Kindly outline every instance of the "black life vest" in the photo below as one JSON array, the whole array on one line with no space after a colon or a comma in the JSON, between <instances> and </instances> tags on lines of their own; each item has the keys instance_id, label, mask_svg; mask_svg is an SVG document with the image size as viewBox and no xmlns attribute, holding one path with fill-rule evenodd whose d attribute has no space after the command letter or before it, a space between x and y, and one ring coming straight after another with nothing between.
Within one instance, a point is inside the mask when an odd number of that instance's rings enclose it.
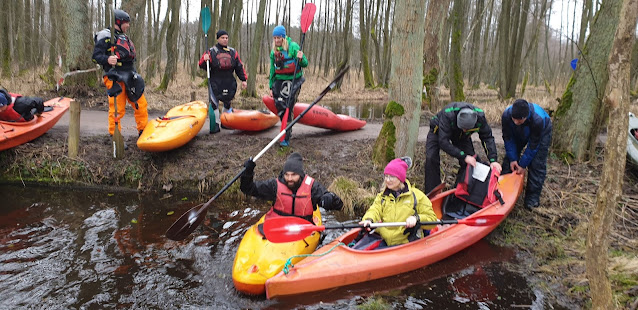
<instances>
[{"instance_id":1,"label":"black life vest","mask_svg":"<svg viewBox=\"0 0 638 310\"><path fill-rule=\"evenodd\" d=\"M214 53L214 57L210 57L217 60L211 62L213 66L220 70L230 70L234 69L235 65L235 50L229 47L222 49L224 50L219 50L217 46L214 46L210 49L212 50L211 54Z\"/></svg>"},{"instance_id":2,"label":"black life vest","mask_svg":"<svg viewBox=\"0 0 638 310\"><path fill-rule=\"evenodd\" d=\"M284 50L279 50L279 49L274 52L275 62L275 73L278 74L290 74L288 75L294 74L295 70L295 63L294 59L289 57L288 51Z\"/></svg>"},{"instance_id":3,"label":"black life vest","mask_svg":"<svg viewBox=\"0 0 638 310\"><path fill-rule=\"evenodd\" d=\"M124 34L116 34L115 55L123 62L133 62L135 58L136 54L134 45L132 41Z\"/></svg>"}]
</instances>

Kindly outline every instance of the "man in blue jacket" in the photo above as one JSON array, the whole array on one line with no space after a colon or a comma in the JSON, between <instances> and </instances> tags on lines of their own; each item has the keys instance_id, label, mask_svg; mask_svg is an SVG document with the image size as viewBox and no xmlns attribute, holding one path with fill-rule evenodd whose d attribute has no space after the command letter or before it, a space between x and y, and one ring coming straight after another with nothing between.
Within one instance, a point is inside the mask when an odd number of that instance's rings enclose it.
<instances>
[{"instance_id":1,"label":"man in blue jacket","mask_svg":"<svg viewBox=\"0 0 638 310\"><path fill-rule=\"evenodd\" d=\"M503 164L503 174L513 172L521 175L527 168L528 176L524 205L528 209L538 207L540 203L540 196L546 176L546 164L552 137L552 126L550 117L547 112L537 104L529 103L523 99L517 99L512 105L506 108L502 115L502 130L506 153Z\"/></svg>"}]
</instances>

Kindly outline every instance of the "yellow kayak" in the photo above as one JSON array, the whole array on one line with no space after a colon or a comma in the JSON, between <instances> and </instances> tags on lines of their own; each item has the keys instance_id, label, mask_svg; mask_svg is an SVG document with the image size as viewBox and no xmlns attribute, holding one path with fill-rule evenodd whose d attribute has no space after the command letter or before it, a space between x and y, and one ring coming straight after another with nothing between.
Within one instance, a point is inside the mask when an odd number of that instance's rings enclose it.
<instances>
[{"instance_id":1,"label":"yellow kayak","mask_svg":"<svg viewBox=\"0 0 638 310\"><path fill-rule=\"evenodd\" d=\"M192 138L196 136L203 126L208 115L208 109L206 104L201 101L193 101L175 107L169 110L165 116L149 121L146 127L137 142L138 148L145 151L154 152L159 152L171 150L182 146L189 142Z\"/></svg>"},{"instance_id":2,"label":"yellow kayak","mask_svg":"<svg viewBox=\"0 0 638 310\"><path fill-rule=\"evenodd\" d=\"M320 233L316 232L304 239L298 241L285 243L272 243L267 240L259 230L259 226L263 223L266 216L265 214L259 221L247 230L239 246L234 260L232 276L235 288L242 293L253 295L265 294L265 281L277 274L282 270L288 259L295 255L310 254L314 252L320 241ZM322 225L320 209L314 210L313 219L316 225ZM304 257L298 257L291 260L293 264L299 262Z\"/></svg>"}]
</instances>

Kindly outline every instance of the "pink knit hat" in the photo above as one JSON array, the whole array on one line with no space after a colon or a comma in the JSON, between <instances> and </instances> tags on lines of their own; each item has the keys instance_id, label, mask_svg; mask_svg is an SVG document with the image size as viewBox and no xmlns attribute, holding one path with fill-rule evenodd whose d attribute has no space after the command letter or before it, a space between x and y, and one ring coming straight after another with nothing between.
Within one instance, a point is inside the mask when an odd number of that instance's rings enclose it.
<instances>
[{"instance_id":1,"label":"pink knit hat","mask_svg":"<svg viewBox=\"0 0 638 310\"><path fill-rule=\"evenodd\" d=\"M408 168L408 164L400 158L396 158L388 163L384 170L384 175L389 175L396 176L402 183L405 182L406 178L406 173Z\"/></svg>"}]
</instances>

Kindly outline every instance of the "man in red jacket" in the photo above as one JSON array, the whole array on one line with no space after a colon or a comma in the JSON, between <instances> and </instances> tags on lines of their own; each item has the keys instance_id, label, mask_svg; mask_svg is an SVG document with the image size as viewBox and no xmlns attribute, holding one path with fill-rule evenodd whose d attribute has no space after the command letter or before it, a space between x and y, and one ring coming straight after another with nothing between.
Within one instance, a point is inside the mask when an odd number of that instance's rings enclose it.
<instances>
[{"instance_id":1,"label":"man in red jacket","mask_svg":"<svg viewBox=\"0 0 638 310\"><path fill-rule=\"evenodd\" d=\"M17 95L13 95L9 93L4 89L0 89L0 120L14 122L25 122L33 119L34 115L38 115L44 111L43 99L36 97L25 97Z\"/></svg>"}]
</instances>

